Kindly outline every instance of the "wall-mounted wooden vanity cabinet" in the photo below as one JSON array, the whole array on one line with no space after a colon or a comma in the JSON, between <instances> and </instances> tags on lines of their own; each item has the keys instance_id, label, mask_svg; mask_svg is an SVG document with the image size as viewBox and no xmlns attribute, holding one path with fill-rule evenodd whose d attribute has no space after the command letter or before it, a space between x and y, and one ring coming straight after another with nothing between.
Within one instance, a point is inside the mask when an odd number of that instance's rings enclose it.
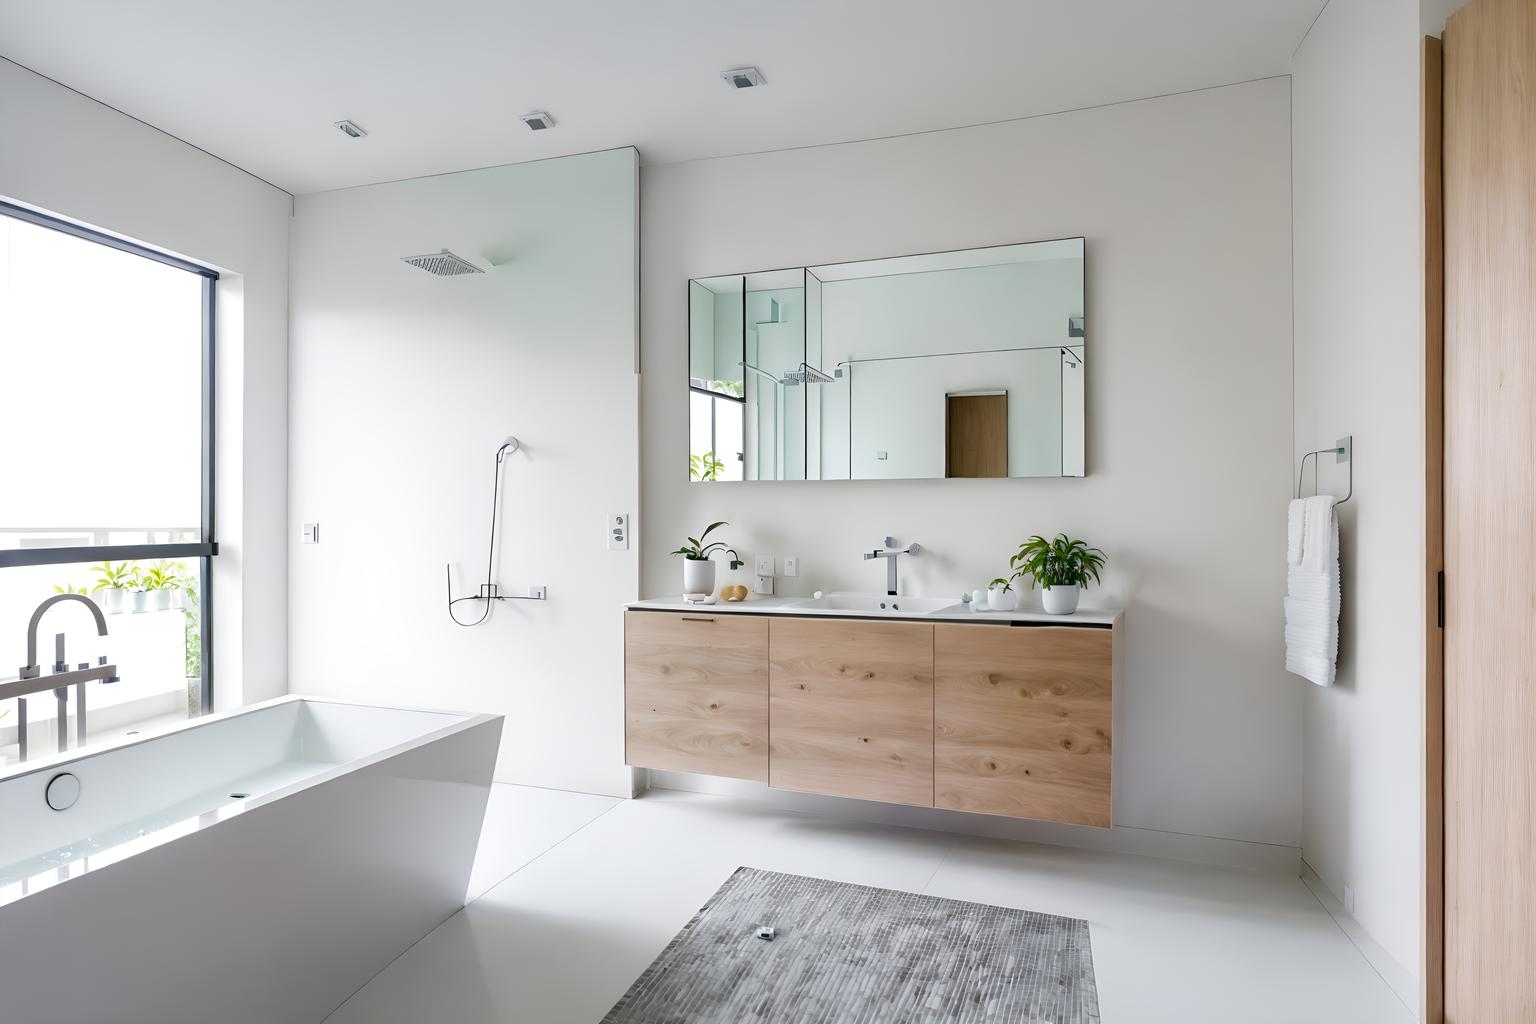
<instances>
[{"instance_id":1,"label":"wall-mounted wooden vanity cabinet","mask_svg":"<svg viewBox=\"0 0 1536 1024\"><path fill-rule=\"evenodd\" d=\"M1114 617L1091 625L1012 625L1000 619L979 623L713 612L631 610L626 613L626 753L632 766L742 778L803 792L1104 827L1111 825Z\"/></svg>"}]
</instances>

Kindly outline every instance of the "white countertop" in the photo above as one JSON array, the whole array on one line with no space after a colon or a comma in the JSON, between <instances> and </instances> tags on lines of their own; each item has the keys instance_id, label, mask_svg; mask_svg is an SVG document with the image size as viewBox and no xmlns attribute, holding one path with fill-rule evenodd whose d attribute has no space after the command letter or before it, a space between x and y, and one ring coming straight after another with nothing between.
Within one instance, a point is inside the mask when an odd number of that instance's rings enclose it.
<instances>
[{"instance_id":1,"label":"white countertop","mask_svg":"<svg viewBox=\"0 0 1536 1024\"><path fill-rule=\"evenodd\" d=\"M1107 627L1115 625L1123 612L1117 608L1082 608L1070 615L1054 615L1035 610L1017 610L1012 612L972 611L968 605L958 602L934 612L909 614L842 609L795 607L804 597L766 597L751 595L740 603L720 600L708 605L683 601L681 597L653 598L627 603L626 608L632 610L695 612L714 614L758 614L880 619L919 620L977 623L1012 623Z\"/></svg>"}]
</instances>

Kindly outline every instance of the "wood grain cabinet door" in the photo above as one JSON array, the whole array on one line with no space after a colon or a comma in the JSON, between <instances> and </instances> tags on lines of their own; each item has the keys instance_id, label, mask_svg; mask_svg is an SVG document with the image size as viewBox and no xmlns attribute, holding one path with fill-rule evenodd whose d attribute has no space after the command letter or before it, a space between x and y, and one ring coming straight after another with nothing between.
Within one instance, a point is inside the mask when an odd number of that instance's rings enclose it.
<instances>
[{"instance_id":1,"label":"wood grain cabinet door","mask_svg":"<svg viewBox=\"0 0 1536 1024\"><path fill-rule=\"evenodd\" d=\"M933 805L933 626L917 623L821 619L774 618L770 627L770 785L777 788L923 806Z\"/></svg>"},{"instance_id":2,"label":"wood grain cabinet door","mask_svg":"<svg viewBox=\"0 0 1536 1024\"><path fill-rule=\"evenodd\" d=\"M632 766L702 773L765 782L768 778L768 621L760 616L626 611L625 623L626 762Z\"/></svg>"},{"instance_id":3,"label":"wood grain cabinet door","mask_svg":"<svg viewBox=\"0 0 1536 1024\"><path fill-rule=\"evenodd\" d=\"M1106 629L939 624L935 626L935 804L941 808L1104 827L1111 825L1112 630Z\"/></svg>"}]
</instances>

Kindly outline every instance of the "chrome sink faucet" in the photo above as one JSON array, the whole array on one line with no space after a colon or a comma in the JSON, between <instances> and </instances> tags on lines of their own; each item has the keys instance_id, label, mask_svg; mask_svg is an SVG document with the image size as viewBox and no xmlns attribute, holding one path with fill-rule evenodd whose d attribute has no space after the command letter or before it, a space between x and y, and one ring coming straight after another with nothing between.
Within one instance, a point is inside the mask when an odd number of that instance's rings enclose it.
<instances>
[{"instance_id":1,"label":"chrome sink faucet","mask_svg":"<svg viewBox=\"0 0 1536 1024\"><path fill-rule=\"evenodd\" d=\"M898 558L902 555L918 555L921 549L919 544L914 543L903 549L896 549L897 540L891 536L885 536L884 541L885 548L863 553L864 561L882 558L887 560L887 596L898 596Z\"/></svg>"}]
</instances>

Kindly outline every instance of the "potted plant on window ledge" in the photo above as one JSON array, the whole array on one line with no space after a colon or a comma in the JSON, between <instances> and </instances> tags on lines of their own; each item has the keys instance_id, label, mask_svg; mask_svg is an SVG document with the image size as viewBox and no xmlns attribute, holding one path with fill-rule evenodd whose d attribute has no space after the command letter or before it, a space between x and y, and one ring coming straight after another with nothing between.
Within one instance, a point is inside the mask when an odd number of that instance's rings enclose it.
<instances>
[{"instance_id":1,"label":"potted plant on window ledge","mask_svg":"<svg viewBox=\"0 0 1536 1024\"><path fill-rule=\"evenodd\" d=\"M712 523L697 537L688 537L686 544L670 554L684 557L684 595L713 595L715 588L715 567L710 555L720 550L731 554L730 568L737 569L743 564L735 550L722 541L706 542L709 535L718 528L729 524L723 521Z\"/></svg>"},{"instance_id":2,"label":"potted plant on window ledge","mask_svg":"<svg viewBox=\"0 0 1536 1024\"><path fill-rule=\"evenodd\" d=\"M181 588L182 582L177 572L178 566L165 562L161 562L142 574L143 586L148 595L147 602L147 609L157 611L168 610L177 591Z\"/></svg>"},{"instance_id":3,"label":"potted plant on window ledge","mask_svg":"<svg viewBox=\"0 0 1536 1024\"><path fill-rule=\"evenodd\" d=\"M1038 582L1043 588L1042 598L1044 610L1049 614L1071 614L1077 610L1082 588L1090 582L1100 583L1100 572L1108 560L1101 549L1090 547L1083 541L1069 538L1064 534L1059 534L1050 542L1037 534L1024 542L1010 561L1018 576L1030 576L1032 586Z\"/></svg>"},{"instance_id":4,"label":"potted plant on window ledge","mask_svg":"<svg viewBox=\"0 0 1536 1024\"><path fill-rule=\"evenodd\" d=\"M99 574L93 591L101 595L100 603L105 613L114 614L123 612L127 603L127 595L132 586L133 569L127 561L116 564L105 560L101 565L92 566L90 570Z\"/></svg>"}]
</instances>

